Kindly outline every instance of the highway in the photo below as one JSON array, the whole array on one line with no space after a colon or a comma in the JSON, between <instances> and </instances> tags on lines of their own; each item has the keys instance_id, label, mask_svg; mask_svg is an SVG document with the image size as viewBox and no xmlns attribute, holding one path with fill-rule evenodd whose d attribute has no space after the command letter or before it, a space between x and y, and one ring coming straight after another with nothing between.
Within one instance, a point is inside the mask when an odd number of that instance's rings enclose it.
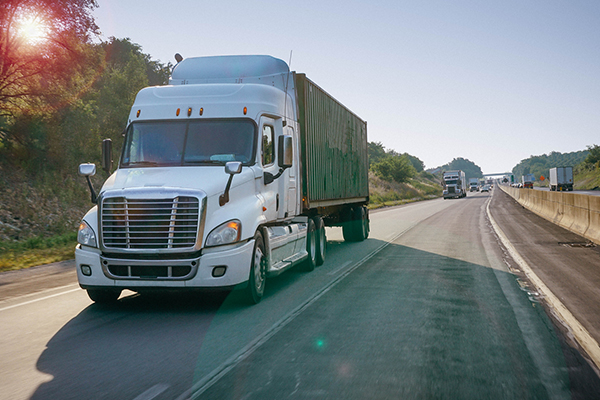
<instances>
[{"instance_id":1,"label":"highway","mask_svg":"<svg viewBox=\"0 0 600 400\"><path fill-rule=\"evenodd\" d=\"M116 306L95 306L77 285L71 262L0 275L0 399L265 399L456 399L572 399L598 399L600 381L592 359L580 347L567 326L558 321L546 299L538 294L497 234L489 215L529 266L544 281L596 341L600 341L600 251L596 248L572 248L558 243L575 243L578 238L528 212L496 188L492 193L470 193L466 199L425 201L371 212L371 236L363 243L344 243L339 228L328 228L328 257L324 265L311 272L294 270L268 281L264 300L254 307L243 304L238 293L138 295L131 292L124 293Z\"/></svg>"}]
</instances>

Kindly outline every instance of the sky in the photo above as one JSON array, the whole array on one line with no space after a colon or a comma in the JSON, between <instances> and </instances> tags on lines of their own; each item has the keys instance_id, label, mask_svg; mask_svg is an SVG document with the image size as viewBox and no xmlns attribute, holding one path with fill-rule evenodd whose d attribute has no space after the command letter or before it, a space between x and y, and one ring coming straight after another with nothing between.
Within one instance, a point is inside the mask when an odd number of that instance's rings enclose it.
<instances>
[{"instance_id":1,"label":"sky","mask_svg":"<svg viewBox=\"0 0 600 400\"><path fill-rule=\"evenodd\" d=\"M104 41L110 37L129 38L154 60L175 63L174 54L179 53L186 57L243 54L267 54L291 63L291 70L303 73L368 123L368 141L382 143L386 149L417 156L428 169L443 165L459 157L466 158L481 167L484 174L508 172L522 160L534 155L585 150L591 144L600 144L600 0L477 0L403 1L308 0L289 2L274 0L233 0L223 1L179 0L172 2L152 0L99 0L94 15Z\"/></svg>"}]
</instances>

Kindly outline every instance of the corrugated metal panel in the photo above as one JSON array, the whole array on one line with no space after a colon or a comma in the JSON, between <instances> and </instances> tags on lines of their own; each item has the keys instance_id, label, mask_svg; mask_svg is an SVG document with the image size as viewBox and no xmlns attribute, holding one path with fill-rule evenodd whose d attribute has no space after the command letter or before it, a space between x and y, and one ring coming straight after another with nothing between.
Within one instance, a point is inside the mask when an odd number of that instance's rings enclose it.
<instances>
[{"instance_id":1,"label":"corrugated metal panel","mask_svg":"<svg viewBox=\"0 0 600 400\"><path fill-rule=\"evenodd\" d=\"M310 208L324 204L333 205L364 200L369 197L368 178L368 160L366 123L311 81L303 74L295 74L296 81L301 129L301 137L303 161L303 193Z\"/></svg>"}]
</instances>

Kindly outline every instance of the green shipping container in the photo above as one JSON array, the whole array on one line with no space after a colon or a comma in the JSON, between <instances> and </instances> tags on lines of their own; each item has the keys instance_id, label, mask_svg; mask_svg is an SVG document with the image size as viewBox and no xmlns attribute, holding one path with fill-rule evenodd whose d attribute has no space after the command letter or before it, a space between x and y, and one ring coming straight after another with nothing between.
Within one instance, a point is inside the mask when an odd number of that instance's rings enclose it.
<instances>
[{"instance_id":1,"label":"green shipping container","mask_svg":"<svg viewBox=\"0 0 600 400\"><path fill-rule=\"evenodd\" d=\"M369 196L368 175L368 148L366 123L310 80L303 74L295 74L295 83L298 99L302 159L303 193L305 209L310 209L356 203L367 204Z\"/></svg>"}]
</instances>

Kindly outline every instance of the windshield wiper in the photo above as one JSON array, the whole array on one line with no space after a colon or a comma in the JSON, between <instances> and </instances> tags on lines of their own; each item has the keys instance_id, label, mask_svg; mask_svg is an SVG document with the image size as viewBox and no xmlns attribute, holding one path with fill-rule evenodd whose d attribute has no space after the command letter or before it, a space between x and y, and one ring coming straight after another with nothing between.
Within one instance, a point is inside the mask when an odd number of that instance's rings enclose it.
<instances>
[{"instance_id":1,"label":"windshield wiper","mask_svg":"<svg viewBox=\"0 0 600 400\"><path fill-rule=\"evenodd\" d=\"M135 162L131 162L127 164L124 165L129 167L134 166L158 166L159 164L159 163L151 161L139 161Z\"/></svg>"},{"instance_id":2,"label":"windshield wiper","mask_svg":"<svg viewBox=\"0 0 600 400\"><path fill-rule=\"evenodd\" d=\"M189 161L184 161L184 164L199 164L218 165L224 165L224 163L223 161L211 160L187 160Z\"/></svg>"}]
</instances>

